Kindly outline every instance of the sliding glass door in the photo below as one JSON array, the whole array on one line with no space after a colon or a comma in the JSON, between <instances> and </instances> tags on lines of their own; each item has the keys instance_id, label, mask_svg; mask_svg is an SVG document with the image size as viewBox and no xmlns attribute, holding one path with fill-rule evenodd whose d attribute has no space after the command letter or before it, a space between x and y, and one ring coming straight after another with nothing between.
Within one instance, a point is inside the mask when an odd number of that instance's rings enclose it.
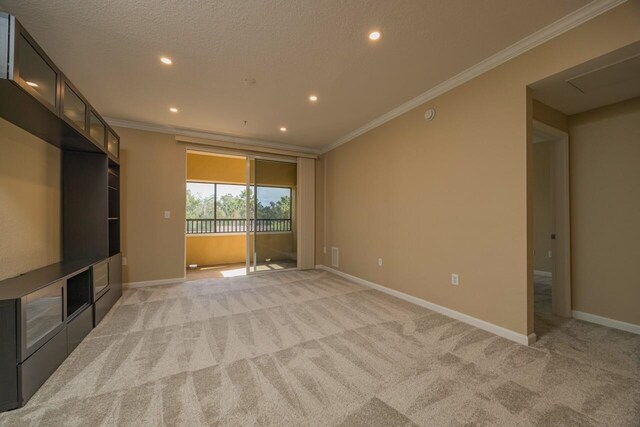
<instances>
[{"instance_id":1,"label":"sliding glass door","mask_svg":"<svg viewBox=\"0 0 640 427\"><path fill-rule=\"evenodd\" d=\"M295 204L297 177L297 166L295 162L278 161L259 158L248 158L247 177L248 178L246 207L249 226L247 234L247 266L248 272L256 272L296 268L297 264Z\"/></svg>"}]
</instances>

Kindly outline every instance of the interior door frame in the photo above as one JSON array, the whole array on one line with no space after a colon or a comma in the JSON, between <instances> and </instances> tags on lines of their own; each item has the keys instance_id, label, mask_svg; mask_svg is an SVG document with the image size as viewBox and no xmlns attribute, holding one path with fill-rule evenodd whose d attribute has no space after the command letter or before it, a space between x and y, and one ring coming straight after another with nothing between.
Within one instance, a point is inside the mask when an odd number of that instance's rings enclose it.
<instances>
[{"instance_id":1,"label":"interior door frame","mask_svg":"<svg viewBox=\"0 0 640 427\"><path fill-rule=\"evenodd\" d=\"M271 271L260 272L256 271L257 265L257 255L255 239L255 235L257 231L257 226L254 230L253 237L253 263L254 271L251 271L251 244L252 244L250 227L251 221L251 204L250 199L251 177L251 161L254 160L254 169L257 164L255 160L262 160L287 163L298 163L297 158L288 158L250 154L246 154L246 215L246 266L246 275L255 274L266 273ZM298 266L290 268L277 271L297 270ZM257 187L253 195L256 204L257 202ZM297 209L297 206L293 206L293 197L291 201L292 204L291 209ZM299 235L296 234L296 240L299 240ZM253 213L257 218L257 212ZM296 241L296 246L299 242Z\"/></svg>"},{"instance_id":2,"label":"interior door frame","mask_svg":"<svg viewBox=\"0 0 640 427\"><path fill-rule=\"evenodd\" d=\"M556 237L552 241L552 314L568 318L572 317L571 285L571 230L570 207L569 138L568 133L538 121L533 120L533 131L548 138L552 145L551 158L552 235Z\"/></svg>"}]
</instances>

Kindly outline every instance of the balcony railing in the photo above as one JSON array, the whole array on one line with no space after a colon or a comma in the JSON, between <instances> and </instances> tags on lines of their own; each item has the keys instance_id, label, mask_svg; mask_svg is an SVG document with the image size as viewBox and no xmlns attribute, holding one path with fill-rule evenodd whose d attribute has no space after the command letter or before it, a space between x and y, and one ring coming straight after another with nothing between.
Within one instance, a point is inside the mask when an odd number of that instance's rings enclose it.
<instances>
[{"instance_id":1,"label":"balcony railing","mask_svg":"<svg viewBox=\"0 0 640 427\"><path fill-rule=\"evenodd\" d=\"M186 234L213 234L236 233L242 233L246 232L247 220L243 219L186 219ZM249 222L249 231L266 232L286 232L291 231L292 223L291 219L251 219Z\"/></svg>"}]
</instances>

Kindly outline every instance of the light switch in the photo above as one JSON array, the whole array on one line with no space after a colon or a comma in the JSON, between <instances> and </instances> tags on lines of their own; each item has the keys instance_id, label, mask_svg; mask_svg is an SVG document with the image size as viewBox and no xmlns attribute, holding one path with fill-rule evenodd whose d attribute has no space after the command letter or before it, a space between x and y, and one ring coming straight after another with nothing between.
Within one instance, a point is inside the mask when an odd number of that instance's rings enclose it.
<instances>
[{"instance_id":1,"label":"light switch","mask_svg":"<svg viewBox=\"0 0 640 427\"><path fill-rule=\"evenodd\" d=\"M170 219L171 217L171 211L164 211L164 219Z\"/></svg>"}]
</instances>

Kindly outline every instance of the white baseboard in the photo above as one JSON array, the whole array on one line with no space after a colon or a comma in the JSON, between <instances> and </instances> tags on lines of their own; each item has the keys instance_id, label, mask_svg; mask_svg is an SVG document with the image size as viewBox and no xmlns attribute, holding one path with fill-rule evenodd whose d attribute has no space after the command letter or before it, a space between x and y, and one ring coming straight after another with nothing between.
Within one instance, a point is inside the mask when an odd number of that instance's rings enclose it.
<instances>
[{"instance_id":1,"label":"white baseboard","mask_svg":"<svg viewBox=\"0 0 640 427\"><path fill-rule=\"evenodd\" d=\"M164 285L169 284L173 284L185 282L186 276L181 278L167 279L153 280L147 281L133 282L123 283L123 288L127 289L128 288L136 288L152 286Z\"/></svg>"},{"instance_id":2,"label":"white baseboard","mask_svg":"<svg viewBox=\"0 0 640 427\"><path fill-rule=\"evenodd\" d=\"M640 335L640 325L634 324L629 323L608 318L592 314L574 310L572 313L573 317L579 320L585 321L605 326L612 328L621 330Z\"/></svg>"},{"instance_id":3,"label":"white baseboard","mask_svg":"<svg viewBox=\"0 0 640 427\"><path fill-rule=\"evenodd\" d=\"M536 335L533 333L527 336L485 321L416 297L366 280L323 265L317 265L316 268L327 271L357 283L380 291L447 316L471 325L523 345L530 345L536 342Z\"/></svg>"},{"instance_id":4,"label":"white baseboard","mask_svg":"<svg viewBox=\"0 0 640 427\"><path fill-rule=\"evenodd\" d=\"M534 274L547 277L552 277L552 273L550 272L538 270L534 270Z\"/></svg>"}]
</instances>

